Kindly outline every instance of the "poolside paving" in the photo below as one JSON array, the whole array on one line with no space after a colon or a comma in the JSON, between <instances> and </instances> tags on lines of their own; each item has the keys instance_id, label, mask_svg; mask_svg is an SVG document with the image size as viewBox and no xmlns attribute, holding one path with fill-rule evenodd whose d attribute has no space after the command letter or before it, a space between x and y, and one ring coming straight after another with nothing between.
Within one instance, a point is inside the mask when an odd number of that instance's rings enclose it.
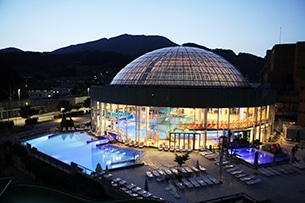
<instances>
[{"instance_id":1,"label":"poolside paving","mask_svg":"<svg viewBox=\"0 0 305 203\"><path fill-rule=\"evenodd\" d=\"M268 199L273 202L279 203L284 202L298 203L305 202L305 170L296 169L296 172L288 175L282 173L279 175L268 177L261 174L255 175L263 181L259 183L249 186L239 180L224 170L222 173L222 179L223 184L197 188L187 189L183 191L177 188L177 190L180 196L180 199L175 198L174 195L165 189L169 185L165 182L157 182L156 179L148 179L149 191L155 195L167 200L178 203L183 202L198 202L235 194L243 192L259 201ZM145 171L156 169L163 169L177 166L177 163L173 161L175 157L174 153L161 151L153 148L143 148L147 153L137 161L145 163L141 166L132 168L111 171L114 177L120 177L129 183L133 183L144 189L145 180L146 178ZM199 154L199 153L195 151L190 154L190 158L186 163L186 165L195 166L198 159L200 164L206 168L207 173L219 179L219 171L217 166L214 161L209 160ZM51 122L37 125L34 130L38 133L44 129L48 129L54 125L59 125ZM28 134L30 132L25 132L6 136L2 136L0 140L4 141L10 139L14 139ZM305 159L305 149L298 148L297 159L304 163ZM254 174L255 170L242 164L236 164L247 173ZM280 143L283 148L289 152L293 145L285 142Z\"/></svg>"},{"instance_id":2,"label":"poolside paving","mask_svg":"<svg viewBox=\"0 0 305 203\"><path fill-rule=\"evenodd\" d=\"M113 177L120 177L124 179L129 183L133 183L138 186L144 188L145 180L146 178L148 180L149 190L153 194L166 200L179 203L186 202L196 202L205 201L226 196L240 193L244 193L259 201L265 200L267 199L273 202L292 202L296 203L305 201L305 169L301 170L294 167L295 172L291 174L283 174L267 177L259 173L255 175L263 181L253 185L248 185L238 179L223 169L221 180L224 184L206 186L206 187L193 188L181 190L176 187L180 198L177 198L165 188L169 185L166 181L159 182L154 178L147 178L145 172L157 169L164 169L176 167L178 163L174 162L175 154L171 152L159 151L158 149L150 148L145 148L146 153L137 161L145 164L143 166L133 167L126 169L112 171ZM197 159L206 169L206 173L211 175L219 180L219 168L215 163L216 161L209 160L201 155L196 150L190 154L190 159L186 162L185 166L196 166ZM244 170L245 173L253 175L256 170L241 163L234 163ZM297 156L303 162L305 158L305 150L299 149ZM291 146L287 144L287 148L288 150Z\"/></svg>"}]
</instances>

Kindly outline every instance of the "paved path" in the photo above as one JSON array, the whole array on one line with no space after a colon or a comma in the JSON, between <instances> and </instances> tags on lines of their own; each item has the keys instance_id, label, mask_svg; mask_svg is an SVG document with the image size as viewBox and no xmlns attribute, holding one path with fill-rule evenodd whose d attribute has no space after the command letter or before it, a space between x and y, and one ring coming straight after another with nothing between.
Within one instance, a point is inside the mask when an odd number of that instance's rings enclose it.
<instances>
[{"instance_id":1,"label":"paved path","mask_svg":"<svg viewBox=\"0 0 305 203\"><path fill-rule=\"evenodd\" d=\"M179 203L204 201L229 195L233 195L239 193L245 193L259 201L268 199L274 202L290 202L299 203L304 202L305 198L305 169L302 170L295 168L295 173L286 175L282 173L279 175L271 177L267 177L261 174L255 175L263 181L251 186L246 184L225 171L223 171L221 181L222 179L223 184L197 188L187 189L183 191L177 188L178 193L182 197L179 199L175 198L172 194L165 189L168 185L168 182L159 182L153 178L148 180L149 187L149 191L155 195L170 201ZM140 187L144 188L145 179L146 179L145 171L156 169L163 169L177 166L177 163L173 161L175 157L174 153L170 152L159 151L158 149L148 148L145 154L139 161L143 162L145 166L113 171L112 173L114 177L120 177L124 179L129 183L133 183ZM193 152L190 154L190 158L186 163L186 165L195 166L197 161L207 169L207 173L219 179L219 169L215 162L207 159L197 152ZM236 164L248 174L254 174L255 170L242 164ZM298 159L305 159L305 150L300 149L298 152ZM287 149L289 149L290 145L286 144Z\"/></svg>"}]
</instances>

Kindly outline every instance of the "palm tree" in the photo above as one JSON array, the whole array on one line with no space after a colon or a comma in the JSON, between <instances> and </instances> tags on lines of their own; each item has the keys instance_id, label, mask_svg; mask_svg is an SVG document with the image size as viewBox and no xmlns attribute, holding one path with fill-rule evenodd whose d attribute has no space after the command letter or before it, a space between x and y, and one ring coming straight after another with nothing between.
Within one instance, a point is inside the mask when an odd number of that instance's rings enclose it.
<instances>
[{"instance_id":1,"label":"palm tree","mask_svg":"<svg viewBox=\"0 0 305 203\"><path fill-rule=\"evenodd\" d=\"M182 155L175 154L175 160L174 161L178 163L181 168L182 164L184 164L189 158L189 153L191 152L188 152Z\"/></svg>"}]
</instances>

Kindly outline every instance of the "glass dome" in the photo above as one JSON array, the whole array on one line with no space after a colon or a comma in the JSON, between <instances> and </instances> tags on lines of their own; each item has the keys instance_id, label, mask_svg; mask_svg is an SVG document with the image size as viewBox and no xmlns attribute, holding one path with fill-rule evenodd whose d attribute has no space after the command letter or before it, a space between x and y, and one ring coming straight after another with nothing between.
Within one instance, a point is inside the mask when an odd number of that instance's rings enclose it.
<instances>
[{"instance_id":1,"label":"glass dome","mask_svg":"<svg viewBox=\"0 0 305 203\"><path fill-rule=\"evenodd\" d=\"M145 54L134 60L123 68L113 79L110 85L122 85L133 86L137 85L141 86L145 85L150 86L174 86L197 87L248 87L249 83L235 67L223 58L218 55L206 50L192 47L176 46L178 47L171 47L159 49Z\"/></svg>"}]
</instances>

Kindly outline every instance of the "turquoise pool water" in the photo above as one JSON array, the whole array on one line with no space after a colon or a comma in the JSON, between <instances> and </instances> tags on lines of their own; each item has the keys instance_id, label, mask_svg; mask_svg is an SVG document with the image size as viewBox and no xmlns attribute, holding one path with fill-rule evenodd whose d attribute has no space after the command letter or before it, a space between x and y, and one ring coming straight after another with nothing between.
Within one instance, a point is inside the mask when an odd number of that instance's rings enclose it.
<instances>
[{"instance_id":1,"label":"turquoise pool water","mask_svg":"<svg viewBox=\"0 0 305 203\"><path fill-rule=\"evenodd\" d=\"M69 164L73 162L94 172L99 162L104 170L107 166L110 170L111 169L123 167L130 165L134 165L136 159L144 154L143 150L121 147L111 144L103 144L102 146L103 140L93 140L87 133L83 132L73 132L69 133L65 133L56 135L47 135L29 140L23 142L26 143L31 144L31 146L37 148L41 152L46 154L63 162Z\"/></svg>"},{"instance_id":2,"label":"turquoise pool water","mask_svg":"<svg viewBox=\"0 0 305 203\"><path fill-rule=\"evenodd\" d=\"M274 161L274 157L273 154L268 153L254 148L248 147L246 148L241 148L233 149L233 154L236 154L238 158L252 165L254 165L255 153L257 150L258 154L258 165L270 164L271 163ZM288 157L286 154L276 155L275 160L276 162L280 162L288 159ZM229 148L229 153L231 153L231 151Z\"/></svg>"}]
</instances>

